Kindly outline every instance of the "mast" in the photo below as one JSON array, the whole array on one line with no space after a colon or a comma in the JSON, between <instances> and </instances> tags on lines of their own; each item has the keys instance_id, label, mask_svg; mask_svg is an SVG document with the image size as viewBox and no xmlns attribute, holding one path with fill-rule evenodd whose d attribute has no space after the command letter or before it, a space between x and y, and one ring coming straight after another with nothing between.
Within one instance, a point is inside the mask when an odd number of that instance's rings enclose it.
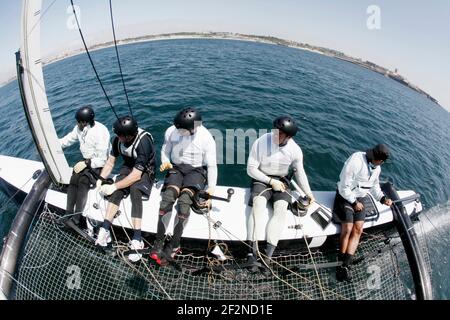
<instances>
[{"instance_id":1,"label":"mast","mask_svg":"<svg viewBox=\"0 0 450 320\"><path fill-rule=\"evenodd\" d=\"M68 184L71 176L71 170L60 145L51 115L46 93L42 69L40 41L40 25L42 0L23 0L22 16L21 45L20 51L16 55L18 79L21 96L28 123L35 143L41 158L48 173L54 183L59 184Z\"/></svg>"}]
</instances>

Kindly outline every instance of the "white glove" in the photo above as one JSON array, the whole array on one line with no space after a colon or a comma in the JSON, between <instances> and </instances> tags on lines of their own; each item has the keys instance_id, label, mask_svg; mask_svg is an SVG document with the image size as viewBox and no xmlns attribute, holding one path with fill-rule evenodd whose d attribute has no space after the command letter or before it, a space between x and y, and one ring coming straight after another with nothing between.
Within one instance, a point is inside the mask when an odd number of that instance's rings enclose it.
<instances>
[{"instance_id":1,"label":"white glove","mask_svg":"<svg viewBox=\"0 0 450 320\"><path fill-rule=\"evenodd\" d=\"M313 204L316 200L313 195L314 194L310 194L306 196L310 199L309 204L309 205Z\"/></svg>"},{"instance_id":2,"label":"white glove","mask_svg":"<svg viewBox=\"0 0 450 320\"><path fill-rule=\"evenodd\" d=\"M286 186L280 180L274 179L272 178L270 181L270 185L271 185L273 190L282 192L286 191Z\"/></svg>"},{"instance_id":3,"label":"white glove","mask_svg":"<svg viewBox=\"0 0 450 320\"><path fill-rule=\"evenodd\" d=\"M96 182L96 190L99 191L100 191L100 189L102 185L102 182L99 178Z\"/></svg>"},{"instance_id":4,"label":"white glove","mask_svg":"<svg viewBox=\"0 0 450 320\"><path fill-rule=\"evenodd\" d=\"M108 196L112 194L113 193L117 190L117 188L115 184L105 184L100 187L100 193L104 195L104 196Z\"/></svg>"},{"instance_id":5,"label":"white glove","mask_svg":"<svg viewBox=\"0 0 450 320\"><path fill-rule=\"evenodd\" d=\"M215 188L211 187L207 187L209 188L205 191L210 195L213 195L215 191Z\"/></svg>"},{"instance_id":6,"label":"white glove","mask_svg":"<svg viewBox=\"0 0 450 320\"><path fill-rule=\"evenodd\" d=\"M74 172L77 174L84 170L87 166L85 162L86 161L81 161L77 163L73 168Z\"/></svg>"},{"instance_id":7,"label":"white glove","mask_svg":"<svg viewBox=\"0 0 450 320\"><path fill-rule=\"evenodd\" d=\"M172 164L169 162L165 162L161 164L160 167L160 172L162 172L166 170L171 169L173 168Z\"/></svg>"},{"instance_id":8,"label":"white glove","mask_svg":"<svg viewBox=\"0 0 450 320\"><path fill-rule=\"evenodd\" d=\"M211 196L214 194L215 190L215 188L211 187L207 187L209 188L205 191ZM212 206L212 200L210 199L208 199L205 204L209 209L210 210Z\"/></svg>"}]
</instances>

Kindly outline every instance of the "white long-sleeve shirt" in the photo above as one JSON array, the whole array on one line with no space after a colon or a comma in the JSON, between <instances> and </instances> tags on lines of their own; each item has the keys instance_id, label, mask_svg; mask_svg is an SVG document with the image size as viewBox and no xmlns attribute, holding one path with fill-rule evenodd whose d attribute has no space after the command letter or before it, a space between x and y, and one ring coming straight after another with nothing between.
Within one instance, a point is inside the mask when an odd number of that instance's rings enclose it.
<instances>
[{"instance_id":1,"label":"white long-sleeve shirt","mask_svg":"<svg viewBox=\"0 0 450 320\"><path fill-rule=\"evenodd\" d=\"M247 174L254 179L262 182L268 184L270 180L269 175L281 177L288 175L290 166L296 169L295 176L300 187L308 196L312 195L311 189L303 165L303 153L300 147L293 139L289 139L285 146L280 147L276 143L272 142L274 138L273 133L267 133L256 140L253 145L250 152L247 165Z\"/></svg>"},{"instance_id":2,"label":"white long-sleeve shirt","mask_svg":"<svg viewBox=\"0 0 450 320\"><path fill-rule=\"evenodd\" d=\"M104 166L108 158L111 146L110 143L110 135L108 129L102 124L96 121L95 124L92 128L89 124L81 132L76 124L74 128L71 132L59 140L62 148L68 147L77 142L80 144L80 151L84 159L91 159L91 168L100 168Z\"/></svg>"},{"instance_id":3,"label":"white long-sleeve shirt","mask_svg":"<svg viewBox=\"0 0 450 320\"><path fill-rule=\"evenodd\" d=\"M175 126L171 126L166 131L164 141L161 152L161 159L162 163L169 162L176 164L188 164L194 167L198 167L207 166L207 171L208 187L214 188L217 183L217 172L216 149L216 145L214 139L208 130L202 126L198 126L195 133L193 135L185 136L180 135Z\"/></svg>"},{"instance_id":4,"label":"white long-sleeve shirt","mask_svg":"<svg viewBox=\"0 0 450 320\"><path fill-rule=\"evenodd\" d=\"M379 183L379 178L381 171L381 167L377 166L375 169L371 169L367 160L365 152L355 152L346 161L340 175L340 180L338 183L338 190L341 196L349 202L353 204L357 199L359 197L364 197L370 192L378 202L384 196Z\"/></svg>"}]
</instances>

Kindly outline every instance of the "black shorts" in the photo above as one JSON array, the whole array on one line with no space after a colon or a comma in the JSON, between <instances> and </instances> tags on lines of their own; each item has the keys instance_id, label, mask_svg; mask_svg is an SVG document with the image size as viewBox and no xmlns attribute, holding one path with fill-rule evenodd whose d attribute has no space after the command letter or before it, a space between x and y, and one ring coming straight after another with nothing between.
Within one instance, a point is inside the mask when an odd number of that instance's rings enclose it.
<instances>
[{"instance_id":1,"label":"black shorts","mask_svg":"<svg viewBox=\"0 0 450 320\"><path fill-rule=\"evenodd\" d=\"M91 169L86 168L78 174L74 172L72 172L71 180L70 183L73 184L78 184L79 179L83 176L87 177L89 181L89 186L91 189L96 187L96 183L97 179L96 176L99 176L102 169L103 168L99 168ZM93 175L92 171L96 172Z\"/></svg>"},{"instance_id":2,"label":"black shorts","mask_svg":"<svg viewBox=\"0 0 450 320\"><path fill-rule=\"evenodd\" d=\"M144 198L148 198L150 195L152 188L154 180L150 175L148 172L143 172L140 180L134 183L132 186L134 186L141 191L144 197ZM117 182L123 179L127 176L132 172L133 168L127 167L128 166L123 166L120 171L118 176L117 177L115 182ZM131 186L124 189L125 195L126 196L129 194Z\"/></svg>"},{"instance_id":3,"label":"black shorts","mask_svg":"<svg viewBox=\"0 0 450 320\"><path fill-rule=\"evenodd\" d=\"M291 196L285 192L275 191L272 190L271 186L262 182L254 180L252 180L251 191L250 201L250 205L252 205L254 197L258 196L259 195L264 197L269 201L275 202L279 200L284 200L288 202L289 204L291 201ZM264 192L265 189L270 189L265 191Z\"/></svg>"},{"instance_id":4,"label":"black shorts","mask_svg":"<svg viewBox=\"0 0 450 320\"><path fill-rule=\"evenodd\" d=\"M184 188L188 188L192 189L196 191L203 190L207 182L207 172L206 168L202 167L194 167L190 165L186 164L182 164L178 165L174 165L174 167L167 172L164 183L163 192L167 186L172 185L178 187L180 190Z\"/></svg>"},{"instance_id":5,"label":"black shorts","mask_svg":"<svg viewBox=\"0 0 450 320\"><path fill-rule=\"evenodd\" d=\"M351 203L346 200L340 195L338 191L336 191L336 195L334 203L333 210L334 221L342 223L353 223L357 221L364 221L366 216L366 206L362 211L356 212L355 211ZM365 203L364 198L356 198L360 202Z\"/></svg>"}]
</instances>

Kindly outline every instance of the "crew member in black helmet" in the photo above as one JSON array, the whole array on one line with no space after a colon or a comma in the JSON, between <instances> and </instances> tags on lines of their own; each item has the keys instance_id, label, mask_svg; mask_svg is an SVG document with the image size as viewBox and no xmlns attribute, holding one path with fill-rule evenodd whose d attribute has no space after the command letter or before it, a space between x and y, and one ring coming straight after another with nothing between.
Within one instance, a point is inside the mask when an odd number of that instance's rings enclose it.
<instances>
[{"instance_id":1,"label":"crew member in black helmet","mask_svg":"<svg viewBox=\"0 0 450 320\"><path fill-rule=\"evenodd\" d=\"M71 216L76 225L85 219L80 219L87 201L87 196L89 189L95 185L96 181L95 174L99 174L106 162L110 148L110 136L107 128L101 123L95 120L95 115L92 107L88 105L77 110L75 117L77 124L71 132L59 140L62 148L66 148L77 142L80 144L80 151L83 158L75 164L67 192L67 198L66 213Z\"/></svg>"},{"instance_id":2,"label":"crew member in black helmet","mask_svg":"<svg viewBox=\"0 0 450 320\"><path fill-rule=\"evenodd\" d=\"M179 250L181 237L190 214L190 210L195 192L202 190L208 185L206 192L213 195L217 179L216 147L214 139L207 129L202 124L202 119L199 112L193 108L189 107L178 112L174 119L173 125L166 130L164 143L161 153L161 162L160 171L170 170L166 175L164 185L162 190L156 239L150 256L159 264L165 264L172 259ZM166 229L169 222L174 203L178 198L178 210L172 240L164 247L164 241ZM204 205L210 206L209 199Z\"/></svg>"},{"instance_id":3,"label":"crew member in black helmet","mask_svg":"<svg viewBox=\"0 0 450 320\"><path fill-rule=\"evenodd\" d=\"M299 145L292 139L298 131L298 127L294 119L289 116L280 116L273 121L273 131L262 136L255 141L250 152L247 165L247 173L252 178L251 195L253 206L252 211L247 222L247 235L249 250L247 260L250 265L256 262L256 258L260 253L255 241L261 238L265 228L263 218L268 201L273 202L274 213L267 225L267 245L262 255L264 261L269 262L277 245L286 221L288 206L292 198L285 192L288 187L282 180L288 175L291 168L296 168L295 177L300 187L309 199L309 204L315 201L303 165L303 153Z\"/></svg>"},{"instance_id":4,"label":"crew member in black helmet","mask_svg":"<svg viewBox=\"0 0 450 320\"><path fill-rule=\"evenodd\" d=\"M370 192L375 199L388 206L392 206L392 200L387 198L380 188L379 178L381 171L381 166L389 157L389 148L384 144L379 144L365 152L355 152L347 159L340 174L340 180L337 185L338 186L334 203L333 220L341 223L341 230L339 254L339 260L342 261L342 266L338 266L336 272L336 278L340 281L351 281L350 268L353 257L358 246L360 237L363 231L363 227L366 213L364 205L365 199Z\"/></svg>"},{"instance_id":5,"label":"crew member in black helmet","mask_svg":"<svg viewBox=\"0 0 450 320\"><path fill-rule=\"evenodd\" d=\"M142 204L142 197L149 198L154 180L155 170L155 151L153 138L151 134L138 127L136 120L130 116L125 116L117 120L113 126L113 130L116 136L113 140L111 153L100 175L103 178L107 178L112 171L117 158L121 156L124 162L119 174L114 184L102 184L100 180L97 181L97 187L102 195L110 196L105 219L102 226L99 231L96 244L103 247L107 246L110 241L111 243L110 230L113 219L119 207L120 202L125 196L129 194L132 205L131 214L134 233L133 238L129 244L130 250L139 250L144 248L144 244L141 236L141 225L143 209ZM135 262L141 259L142 255L137 252L128 256L131 261Z\"/></svg>"}]
</instances>

